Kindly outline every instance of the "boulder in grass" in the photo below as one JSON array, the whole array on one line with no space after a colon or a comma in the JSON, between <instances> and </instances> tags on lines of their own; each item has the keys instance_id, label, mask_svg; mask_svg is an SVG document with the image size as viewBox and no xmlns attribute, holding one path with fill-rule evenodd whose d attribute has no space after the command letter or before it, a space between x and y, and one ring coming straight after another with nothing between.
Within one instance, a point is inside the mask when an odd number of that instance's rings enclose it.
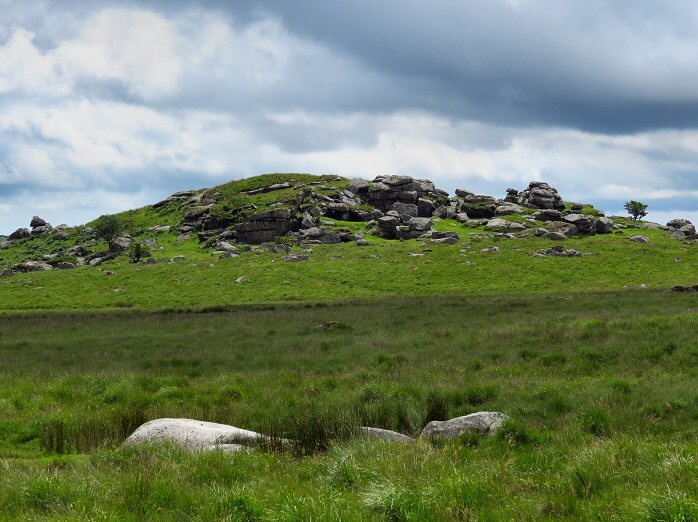
<instances>
[{"instance_id":1,"label":"boulder in grass","mask_svg":"<svg viewBox=\"0 0 698 522\"><path fill-rule=\"evenodd\" d=\"M648 243L650 242L648 237L643 235L634 235L636 236L632 236L628 237L628 240L635 242L642 243Z\"/></svg>"},{"instance_id":2,"label":"boulder in grass","mask_svg":"<svg viewBox=\"0 0 698 522\"><path fill-rule=\"evenodd\" d=\"M420 438L435 439L451 439L459 437L467 432L473 432L483 435L493 435L504 423L509 418L505 414L498 412L477 412L468 415L444 421L432 421L427 424L420 434Z\"/></svg>"},{"instance_id":3,"label":"boulder in grass","mask_svg":"<svg viewBox=\"0 0 698 522\"><path fill-rule=\"evenodd\" d=\"M215 447L233 445L253 446L261 442L269 442L270 438L262 434L228 425L183 418L162 418L149 421L139 427L124 441L124 445L129 445L167 441L180 445L188 449L195 450L211 449ZM225 451L231 448L220 447Z\"/></svg>"},{"instance_id":4,"label":"boulder in grass","mask_svg":"<svg viewBox=\"0 0 698 522\"><path fill-rule=\"evenodd\" d=\"M385 429L370 427L361 427L360 430L362 435L368 438L373 438L391 441L402 442L409 442L414 441L414 439L404 434Z\"/></svg>"}]
</instances>

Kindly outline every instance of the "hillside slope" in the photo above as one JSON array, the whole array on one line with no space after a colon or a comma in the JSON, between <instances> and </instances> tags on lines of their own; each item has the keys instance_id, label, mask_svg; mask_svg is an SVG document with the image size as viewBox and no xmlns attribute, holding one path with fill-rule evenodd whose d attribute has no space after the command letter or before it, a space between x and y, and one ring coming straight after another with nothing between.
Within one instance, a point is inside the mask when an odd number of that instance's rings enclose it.
<instances>
[{"instance_id":1,"label":"hillside slope","mask_svg":"<svg viewBox=\"0 0 698 522\"><path fill-rule=\"evenodd\" d=\"M149 309L224 306L236 303L339 298L385 295L494 292L547 292L600 290L646 287L663 289L696 283L695 228L689 222L675 221L666 226L607 217L589 205L565 202L555 189L536 181L520 192L510 188L503 199L458 190L452 197L428 181L396 176L380 177L370 181L304 174L270 174L229 183L208 189L176 193L162 202L116 215L123 228L122 235L110 244L95 236L94 222L79 227L52 227L36 216L31 227L0 238L0 310L136 307Z\"/></svg>"}]
</instances>

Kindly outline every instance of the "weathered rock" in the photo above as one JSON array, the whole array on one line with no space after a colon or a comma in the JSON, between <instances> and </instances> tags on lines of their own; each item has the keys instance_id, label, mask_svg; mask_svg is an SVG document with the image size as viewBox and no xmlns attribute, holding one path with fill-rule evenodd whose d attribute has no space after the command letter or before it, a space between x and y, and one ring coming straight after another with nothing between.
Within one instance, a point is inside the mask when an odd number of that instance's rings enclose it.
<instances>
[{"instance_id":1,"label":"weathered rock","mask_svg":"<svg viewBox=\"0 0 698 522\"><path fill-rule=\"evenodd\" d=\"M677 231L682 233L685 235L691 235L696 233L695 227L689 220L683 219L675 219L668 222L666 226L671 232Z\"/></svg>"},{"instance_id":2,"label":"weathered rock","mask_svg":"<svg viewBox=\"0 0 698 522\"><path fill-rule=\"evenodd\" d=\"M534 215L534 219L541 221L562 221L562 214L559 210L549 209L544 209Z\"/></svg>"},{"instance_id":3,"label":"weathered rock","mask_svg":"<svg viewBox=\"0 0 698 522\"><path fill-rule=\"evenodd\" d=\"M541 256L564 257L579 257L583 254L575 249L566 249L561 246L555 246L550 248L536 252L533 256Z\"/></svg>"},{"instance_id":4,"label":"weathered rock","mask_svg":"<svg viewBox=\"0 0 698 522\"><path fill-rule=\"evenodd\" d=\"M47 225L47 222L43 219L38 216L33 216L29 226L32 228L41 227Z\"/></svg>"},{"instance_id":5,"label":"weathered rock","mask_svg":"<svg viewBox=\"0 0 698 522\"><path fill-rule=\"evenodd\" d=\"M255 432L228 425L182 418L162 418L147 422L136 429L124 442L125 446L132 445L168 441L182 446L191 450L198 450L209 449L213 446L227 445L232 444L250 446L269 441L269 437Z\"/></svg>"},{"instance_id":6,"label":"weathered rock","mask_svg":"<svg viewBox=\"0 0 698 522\"><path fill-rule=\"evenodd\" d=\"M237 252L237 247L236 247L230 243L225 241L218 241L215 245L215 249L225 252Z\"/></svg>"},{"instance_id":7,"label":"weathered rock","mask_svg":"<svg viewBox=\"0 0 698 522\"><path fill-rule=\"evenodd\" d=\"M172 226L166 225L154 225L156 226L152 226L147 230L158 233L162 233L170 231L171 227Z\"/></svg>"},{"instance_id":8,"label":"weathered rock","mask_svg":"<svg viewBox=\"0 0 698 522\"><path fill-rule=\"evenodd\" d=\"M522 207L516 204L510 203L502 205L496 207L495 211L495 215L508 215L520 213L524 211Z\"/></svg>"},{"instance_id":9,"label":"weathered rock","mask_svg":"<svg viewBox=\"0 0 698 522\"><path fill-rule=\"evenodd\" d=\"M509 417L499 412L478 412L444 421L432 421L427 424L420 434L420 438L432 439L450 439L459 437L467 432L474 432L483 435L493 435L504 423Z\"/></svg>"},{"instance_id":10,"label":"weathered rock","mask_svg":"<svg viewBox=\"0 0 698 522\"><path fill-rule=\"evenodd\" d=\"M278 183L243 192L243 193L251 195L266 193L274 191L286 189L291 187L291 182L281 182L283 183Z\"/></svg>"},{"instance_id":11,"label":"weathered rock","mask_svg":"<svg viewBox=\"0 0 698 522\"><path fill-rule=\"evenodd\" d=\"M25 239L31 237L31 233L29 229L23 228L19 228L13 232L8 236L9 240L16 240Z\"/></svg>"},{"instance_id":12,"label":"weathered rock","mask_svg":"<svg viewBox=\"0 0 698 522\"><path fill-rule=\"evenodd\" d=\"M648 243L650 242L649 238L643 235L634 235L627 238L631 241L632 241L640 243Z\"/></svg>"},{"instance_id":13,"label":"weathered rock","mask_svg":"<svg viewBox=\"0 0 698 522\"><path fill-rule=\"evenodd\" d=\"M600 234L604 234L611 233L613 229L614 225L613 221L611 219L601 216L596 221L596 232Z\"/></svg>"},{"instance_id":14,"label":"weathered rock","mask_svg":"<svg viewBox=\"0 0 698 522\"><path fill-rule=\"evenodd\" d=\"M2 269L4 270L0 270L0 277L4 278L8 278L14 276L14 271L9 269Z\"/></svg>"},{"instance_id":15,"label":"weathered rock","mask_svg":"<svg viewBox=\"0 0 698 522\"><path fill-rule=\"evenodd\" d=\"M404 203L399 201L394 203L391 209L392 211L397 212L401 220L406 222L413 218L418 216L418 208L416 204Z\"/></svg>"},{"instance_id":16,"label":"weathered rock","mask_svg":"<svg viewBox=\"0 0 698 522\"><path fill-rule=\"evenodd\" d=\"M341 237L337 232L328 230L318 227L310 227L312 228L305 229L300 232L300 237L302 241L315 240L323 244L336 244L341 242Z\"/></svg>"},{"instance_id":17,"label":"weathered rock","mask_svg":"<svg viewBox=\"0 0 698 522\"><path fill-rule=\"evenodd\" d=\"M577 235L578 231L577 227L574 224L562 221L554 221L546 223L546 229L550 232L558 232L563 234L566 236L570 236Z\"/></svg>"},{"instance_id":18,"label":"weathered rock","mask_svg":"<svg viewBox=\"0 0 698 522\"><path fill-rule=\"evenodd\" d=\"M435 208L434 202L430 199L424 198L420 198L417 200L418 214L419 217L430 217L433 215Z\"/></svg>"},{"instance_id":19,"label":"weathered rock","mask_svg":"<svg viewBox=\"0 0 698 522\"><path fill-rule=\"evenodd\" d=\"M418 231L425 232L431 229L432 225L432 221L430 218L420 217L413 217L408 221L409 231Z\"/></svg>"},{"instance_id":20,"label":"weathered rock","mask_svg":"<svg viewBox=\"0 0 698 522\"><path fill-rule=\"evenodd\" d=\"M567 235L566 237L563 233L557 232L548 232L541 236L546 239L558 241L562 241L567 239Z\"/></svg>"},{"instance_id":21,"label":"weathered rock","mask_svg":"<svg viewBox=\"0 0 698 522\"><path fill-rule=\"evenodd\" d=\"M575 225L577 229L580 234L591 234L595 233L596 229L596 221L594 217L582 214L570 214L562 217L564 222L569 223Z\"/></svg>"},{"instance_id":22,"label":"weathered rock","mask_svg":"<svg viewBox=\"0 0 698 522\"><path fill-rule=\"evenodd\" d=\"M310 258L307 254L299 253L295 253L293 254L289 254L284 257L285 260L291 262L295 262L306 261Z\"/></svg>"},{"instance_id":23,"label":"weathered rock","mask_svg":"<svg viewBox=\"0 0 698 522\"><path fill-rule=\"evenodd\" d=\"M411 442L415 440L408 436L401 433L396 432L389 430L371 427L361 427L360 430L362 435L368 438L373 438L391 441L402 442Z\"/></svg>"},{"instance_id":24,"label":"weathered rock","mask_svg":"<svg viewBox=\"0 0 698 522\"><path fill-rule=\"evenodd\" d=\"M133 243L133 239L129 236L123 236L115 239L110 243L110 248L117 251L123 251L128 249Z\"/></svg>"},{"instance_id":25,"label":"weathered rock","mask_svg":"<svg viewBox=\"0 0 698 522\"><path fill-rule=\"evenodd\" d=\"M353 179L346 188L354 194L361 195L367 195L369 188L369 182L365 180L361 179Z\"/></svg>"},{"instance_id":26,"label":"weathered rock","mask_svg":"<svg viewBox=\"0 0 698 522\"><path fill-rule=\"evenodd\" d=\"M33 272L45 271L52 270L53 267L49 264L44 262L34 261L25 261L27 262L20 263L12 267L13 271L22 273Z\"/></svg>"},{"instance_id":27,"label":"weathered rock","mask_svg":"<svg viewBox=\"0 0 698 522\"><path fill-rule=\"evenodd\" d=\"M390 239L395 237L397 227L400 223L400 219L398 217L386 215L378 219L377 222L379 229L379 234L381 237Z\"/></svg>"},{"instance_id":28,"label":"weathered rock","mask_svg":"<svg viewBox=\"0 0 698 522\"><path fill-rule=\"evenodd\" d=\"M69 269L75 269L76 265L72 263L63 261L62 261L55 264L55 268L64 270Z\"/></svg>"},{"instance_id":29,"label":"weathered rock","mask_svg":"<svg viewBox=\"0 0 698 522\"><path fill-rule=\"evenodd\" d=\"M555 209L560 210L564 209L564 203L557 190L549 186L547 183L538 181L531 181L528 188L518 194L517 198L520 205L531 206L535 208L548 209Z\"/></svg>"},{"instance_id":30,"label":"weathered rock","mask_svg":"<svg viewBox=\"0 0 698 522\"><path fill-rule=\"evenodd\" d=\"M248 244L260 244L266 242L272 241L277 237L284 235L290 231L293 227L293 212L289 209L278 209L257 214L251 217L246 221L237 225L236 230L236 234L239 241Z\"/></svg>"},{"instance_id":31,"label":"weathered rock","mask_svg":"<svg viewBox=\"0 0 698 522\"><path fill-rule=\"evenodd\" d=\"M315 226L315 223L313 217L308 211L304 212L301 221L301 228L311 228Z\"/></svg>"},{"instance_id":32,"label":"weathered rock","mask_svg":"<svg viewBox=\"0 0 698 522\"><path fill-rule=\"evenodd\" d=\"M513 222L500 218L496 218L489 220L485 226L485 228L495 230L509 230Z\"/></svg>"}]
</instances>

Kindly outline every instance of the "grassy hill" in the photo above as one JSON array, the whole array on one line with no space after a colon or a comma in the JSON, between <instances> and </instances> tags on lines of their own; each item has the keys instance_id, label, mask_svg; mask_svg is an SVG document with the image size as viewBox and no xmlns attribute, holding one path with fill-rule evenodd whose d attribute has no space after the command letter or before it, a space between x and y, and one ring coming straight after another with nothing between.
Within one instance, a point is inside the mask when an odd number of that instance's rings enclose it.
<instances>
[{"instance_id":1,"label":"grassy hill","mask_svg":"<svg viewBox=\"0 0 698 522\"><path fill-rule=\"evenodd\" d=\"M432 237L406 240L387 239L369 222L316 217L313 225L354 239L333 244L304 240L301 226L263 244L244 244L233 237L240 224L281 209L295 225L318 204L344 212L337 202L351 180L298 174L262 176L186 193L117 216L132 241L147 243L153 261L132 262L127 251L90 267L87 255L65 255L76 244L97 254L110 248L90 231L94 223L17 241L0 250L0 270L53 255L77 268L5 274L0 287L0 520L386 520L567 520L698 521L697 294L668 291L675 285L695 285L698 271L694 242L649 225L615 217L611 234L575 235L559 242L534 235L546 223L532 218L533 208L502 217L524 226L513 235L487 227L487 221L432 216ZM190 453L170 445L123 448L120 443L142 422L160 417L185 417L230 424L296 440L286 452L260 448L248 453ZM512 419L493 437L466 435L449 442L392 443L359 438L357 426L374 426L416 437L427 422L483 411L502 411ZM492 200L466 195L463 201L476 213L490 208ZM557 245L584 254L572 257L533 255ZM223 255L221 240L233 245L235 257ZM459 239L446 244L438 238L455 231ZM365 199L351 209L373 212ZM598 210L585 205L580 213L596 217ZM647 244L627 239L641 233ZM187 231L193 215L199 224Z\"/></svg>"}]
</instances>

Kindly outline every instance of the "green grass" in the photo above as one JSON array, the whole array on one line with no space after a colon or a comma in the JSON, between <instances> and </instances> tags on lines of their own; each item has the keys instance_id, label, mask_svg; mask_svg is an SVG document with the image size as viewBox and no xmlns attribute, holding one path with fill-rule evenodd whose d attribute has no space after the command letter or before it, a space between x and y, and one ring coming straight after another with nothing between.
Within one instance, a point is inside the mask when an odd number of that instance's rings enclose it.
<instances>
[{"instance_id":1,"label":"green grass","mask_svg":"<svg viewBox=\"0 0 698 522\"><path fill-rule=\"evenodd\" d=\"M532 253L559 243L539 238L502 240L484 237L479 229L440 224L462 234L463 244L447 246L414 240L402 242L371 239L371 247L358 247L354 244L312 245L307 262L286 262L281 255L255 249L234 259L220 260L193 240L179 243L173 234L152 234L160 246L150 250L159 263L152 265L132 265L125 257L103 264L101 268L85 267L68 272L57 270L41 273L20 274L0 280L0 310L132 308L145 309L184 309L241 303L315 300L392 295L470 294L506 292L560 293L581 290L599 291L637 288L643 283L651 289L668 289L675 285L695 284L698 262L694 245L669 238L662 231L640 230L652 240L648 245L628 241L626 237L639 231L628 230L623 233L570 239L564 245L593 255L577 258L536 258ZM480 250L493 245L501 249L500 253L484 253ZM16 256L13 249L0 251L0 256ZM242 283L234 283L241 275L246 277ZM105 277L102 269L115 273ZM362 225L348 225L358 231ZM177 255L185 258L171 262Z\"/></svg>"},{"instance_id":2,"label":"green grass","mask_svg":"<svg viewBox=\"0 0 698 522\"><path fill-rule=\"evenodd\" d=\"M695 387L698 356L696 297L641 289L609 292L363 298L345 301L234 306L229 312L192 313L98 312L5 314L0 321L0 518L10 520L586 520L695 520L698 485L698 393ZM300 440L290 453L214 454L191 455L171 447L121 449L118 444L142 421L163 416L183 416L228 423ZM372 425L415 435L428 420L480 410L501 410L513 418L495 438L467 437L445 444L393 444L355 440L353 426Z\"/></svg>"}]
</instances>

